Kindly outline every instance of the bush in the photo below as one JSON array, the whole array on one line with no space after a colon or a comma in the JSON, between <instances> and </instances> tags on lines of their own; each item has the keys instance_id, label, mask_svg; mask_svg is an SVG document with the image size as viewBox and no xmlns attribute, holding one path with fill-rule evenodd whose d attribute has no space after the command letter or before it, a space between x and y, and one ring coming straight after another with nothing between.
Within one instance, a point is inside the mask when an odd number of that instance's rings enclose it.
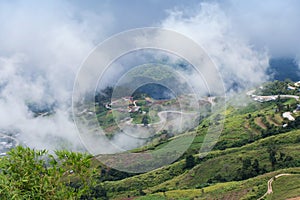
<instances>
[{"instance_id":1,"label":"bush","mask_svg":"<svg viewBox=\"0 0 300 200\"><path fill-rule=\"evenodd\" d=\"M1 158L0 163L0 191L1 199L82 199L89 199L95 197L99 197L106 198L106 193L101 186L94 181L94 172L90 167L91 155L64 151L57 151L55 156L48 154L46 150L34 150L18 146L7 153L7 156Z\"/></svg>"}]
</instances>

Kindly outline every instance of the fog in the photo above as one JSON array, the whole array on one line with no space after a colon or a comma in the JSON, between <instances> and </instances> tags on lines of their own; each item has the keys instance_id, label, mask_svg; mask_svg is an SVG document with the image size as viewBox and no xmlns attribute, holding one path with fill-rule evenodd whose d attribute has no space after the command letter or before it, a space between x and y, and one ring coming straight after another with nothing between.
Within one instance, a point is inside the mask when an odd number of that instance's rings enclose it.
<instances>
[{"instance_id":1,"label":"fog","mask_svg":"<svg viewBox=\"0 0 300 200\"><path fill-rule=\"evenodd\" d=\"M240 88L250 87L268 79L266 72L268 65L268 60L269 56L267 51L257 51L250 44L237 34L237 32L232 25L232 21L220 7L218 4L203 3L197 6L197 12L192 12L189 10L179 11L175 10L170 12L170 16L162 22L162 26L182 33L190 37L200 44L211 58L220 72L227 89L231 89L234 87Z\"/></svg>"},{"instance_id":2,"label":"fog","mask_svg":"<svg viewBox=\"0 0 300 200\"><path fill-rule=\"evenodd\" d=\"M1 25L0 34L0 41L1 45L0 56L0 123L1 129L9 129L13 128L21 133L19 139L31 147L44 148L53 149L57 147L65 147L73 149L81 148L81 143L77 135L75 126L71 117L71 93L76 72L84 58L85 58L95 45L95 40L104 39L104 26L107 30L112 18L104 13L97 14L82 10L79 10L68 3L60 1L52 1L47 3L39 4L34 1L14 1L10 2L1 2L0 7L0 21ZM55 104L55 109L54 114L49 117L41 117L35 118L32 113L28 108L28 104L34 104L41 107L48 105ZM59 141L62 139L66 141Z\"/></svg>"},{"instance_id":3,"label":"fog","mask_svg":"<svg viewBox=\"0 0 300 200\"><path fill-rule=\"evenodd\" d=\"M163 5L164 10L159 10L156 17L155 10L160 8L148 6L154 12L145 12L147 20L142 23L143 16L128 16L115 13L124 6L130 11L142 15L148 8L140 3L135 6L120 4L116 1L97 6L101 2L91 2L82 7L81 3L69 1L55 1L39 3L35 1L4 1L0 3L0 107L0 129L11 129L20 131L18 139L30 147L53 149L62 148L77 150L83 149L76 127L73 121L71 109L71 99L74 80L81 65L95 46L115 33L128 28L136 28L142 26L156 26L170 29L186 35L198 43L211 58L221 75L228 93L254 86L270 78L266 72L269 58L289 56L300 59L299 39L298 35L300 27L299 1L246 1L228 0L229 1L193 2L186 6L177 2ZM28 107L29 103L42 107L52 105L54 114L46 117L35 117ZM122 137L115 139L131 146L135 146L131 140L126 141ZM190 80L196 84L199 80L191 75ZM112 71L113 77L120 74ZM133 17L137 19L129 22Z\"/></svg>"}]
</instances>

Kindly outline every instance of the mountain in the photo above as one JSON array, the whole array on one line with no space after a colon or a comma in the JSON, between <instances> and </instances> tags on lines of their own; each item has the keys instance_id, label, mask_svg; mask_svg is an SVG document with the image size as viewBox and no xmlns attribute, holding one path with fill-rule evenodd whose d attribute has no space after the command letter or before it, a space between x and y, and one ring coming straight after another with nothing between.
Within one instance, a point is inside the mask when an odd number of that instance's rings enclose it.
<instances>
[{"instance_id":1,"label":"mountain","mask_svg":"<svg viewBox=\"0 0 300 200\"><path fill-rule=\"evenodd\" d=\"M300 197L300 112L296 112L299 93L295 90L295 95L281 96L269 94L271 88L280 85L287 87L290 82L280 82L276 81L265 84L265 89L257 88L255 93L248 94L242 93L228 99L226 111L222 113L211 113L201 119L195 128L174 137L164 137L163 132L157 140L142 147L130 151L134 153L151 152L159 150L163 151L165 147L179 137L185 138L194 133L195 137L186 152L173 163L145 173L131 173L121 172L104 165L98 160L98 156L93 157L89 155L65 151L58 151L56 156L51 156L47 153L20 147L13 149L7 156L0 158L0 167L5 170L0 171L0 196L4 199L28 197L33 196L37 198L41 195L52 195L53 199L67 198L72 199L135 199L139 200L194 199L271 199L280 200ZM219 115L224 113L225 117L223 130L214 148L205 156L198 151L204 143L208 128L213 123L221 123ZM294 117L294 121L283 117L283 113L288 113ZM260 101L260 94L274 98L266 98ZM182 144L178 143L175 148L181 148ZM279 90L283 92L290 92L290 90Z\"/></svg>"},{"instance_id":2,"label":"mountain","mask_svg":"<svg viewBox=\"0 0 300 200\"><path fill-rule=\"evenodd\" d=\"M270 69L269 67L268 73L273 75L273 80L277 80L284 81L285 79L289 79L293 81L299 81L300 79L300 69L298 65L294 59L290 58L271 58L269 61Z\"/></svg>"}]
</instances>

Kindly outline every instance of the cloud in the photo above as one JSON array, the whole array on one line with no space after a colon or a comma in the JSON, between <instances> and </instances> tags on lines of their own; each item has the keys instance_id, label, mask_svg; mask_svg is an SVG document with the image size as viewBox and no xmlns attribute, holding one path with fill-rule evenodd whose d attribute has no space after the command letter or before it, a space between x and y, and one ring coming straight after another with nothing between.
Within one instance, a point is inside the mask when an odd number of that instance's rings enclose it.
<instances>
[{"instance_id":1,"label":"cloud","mask_svg":"<svg viewBox=\"0 0 300 200\"><path fill-rule=\"evenodd\" d=\"M227 15L232 21L232 26L237 32L256 46L256 48L267 48L272 56L277 57L283 57L285 56L294 57L300 54L300 49L299 45L300 41L298 34L300 30L300 15L299 10L300 6L300 2L296 0L288 0L284 1L276 0L271 0L261 1L257 0L244 2L246 1L229 0L229 3L222 6Z\"/></svg>"},{"instance_id":2,"label":"cloud","mask_svg":"<svg viewBox=\"0 0 300 200\"><path fill-rule=\"evenodd\" d=\"M186 35L196 41L200 45L201 45L216 65L220 72L225 83L226 88L229 89L236 85L243 88L257 84L268 79L268 77L265 72L268 66L268 53L265 51L259 51L254 49L249 42L243 39L232 25L232 21L221 8L219 4L213 3L200 3L197 8L197 12L187 9L183 11L171 10L168 18L162 21L162 27L168 28L179 32ZM211 77L204 77L209 79Z\"/></svg>"},{"instance_id":3,"label":"cloud","mask_svg":"<svg viewBox=\"0 0 300 200\"><path fill-rule=\"evenodd\" d=\"M0 129L12 129L21 131L19 138L31 147L36 147L53 149L58 146L64 146L64 144L58 144L59 138L66 141L61 143L68 143L70 148L77 148L80 144L74 124L70 116L71 96L74 79L77 71L82 61L99 41L105 38L109 30L114 19L109 13L105 12L98 14L86 10L82 10L66 2L60 1L55 1L39 3L32 1L12 1L0 3L0 21L1 25L0 38L1 47L0 54ZM54 114L48 117L34 117L32 112L28 108L29 104L44 106L55 105L55 110Z\"/></svg>"},{"instance_id":4,"label":"cloud","mask_svg":"<svg viewBox=\"0 0 300 200\"><path fill-rule=\"evenodd\" d=\"M250 2L231 0L219 2L194 4L195 1L183 7L183 3L176 1L178 3L162 3L164 9L169 9L166 19L160 19L166 15L160 10L156 13L158 3L152 4L151 8L144 7L140 4L134 8L124 3L120 4L113 4L106 1L103 5L95 2L89 4L70 1L55 1L39 3L35 1L15 0L0 3L0 9L0 124L0 129L6 129L13 128L21 131L19 138L30 146L42 148L46 147L50 149L57 147L58 138L62 138L67 143L73 144L73 148L77 148L80 144L70 113L71 95L76 73L82 62L96 45L108 37L113 32L131 27L157 24L153 20L154 18L159 26L177 31L190 37L203 47L216 65L220 72L228 89L237 85L242 88L252 86L268 79L266 72L269 57L291 55L300 58L300 51L298 34L300 30L299 2L295 0L279 1L268 0L264 1L255 0ZM28 108L28 104L35 104L41 106L55 106L55 112L52 116L35 118ZM113 70L109 73L119 76L121 72ZM127 58L122 65L128 64L131 58ZM191 76L191 80L195 80L195 84L199 83L198 79ZM147 21L141 16L143 14L147 15ZM118 136L117 141L123 141L123 138ZM129 17L124 14L131 12Z\"/></svg>"}]
</instances>

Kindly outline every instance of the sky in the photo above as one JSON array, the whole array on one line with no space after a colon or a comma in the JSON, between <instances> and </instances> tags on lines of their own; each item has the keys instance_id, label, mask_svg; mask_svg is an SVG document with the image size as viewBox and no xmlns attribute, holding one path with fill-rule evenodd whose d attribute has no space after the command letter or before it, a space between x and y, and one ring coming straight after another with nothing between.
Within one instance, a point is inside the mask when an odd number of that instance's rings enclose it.
<instances>
[{"instance_id":1,"label":"sky","mask_svg":"<svg viewBox=\"0 0 300 200\"><path fill-rule=\"evenodd\" d=\"M300 61L300 39L299 35L300 23L300 1L294 0L255 0L251 1L229 0L222 1L172 0L106 0L96 1L67 0L63 1L11 0L13 1L0 1L0 131L13 128L20 131L19 139L32 147L53 149L57 147L57 141L48 138L62 138L70 143L73 149L78 149L81 144L70 113L71 97L74 79L82 63L96 45L115 34L132 28L153 27L160 27L170 29L186 35L202 46L218 68L223 78L226 87L230 88L235 83L247 87L268 80L270 75L266 73L269 57L290 57ZM55 114L47 118L35 118L28 108L29 103L40 105L55 105Z\"/></svg>"},{"instance_id":2,"label":"sky","mask_svg":"<svg viewBox=\"0 0 300 200\"><path fill-rule=\"evenodd\" d=\"M232 24L231 25L235 32L251 42L256 48L267 48L274 57L288 56L292 57L299 54L299 40L297 36L299 31L300 19L300 14L298 11L300 7L300 2L296 0L271 0L261 1L257 0L251 1L227 0L223 1L213 0L208 1L194 0L185 1L179 0L148 0L144 1L134 0L104 0L100 2L95 0L86 2L78 0L76 1L69 1L82 8L93 12L102 13L108 11L115 20L115 25L112 31L114 33L132 28L136 28L146 26L156 26L169 17L171 13L175 11L182 12L187 19L197 14L200 9L202 3L217 4L222 12L228 17Z\"/></svg>"}]
</instances>

